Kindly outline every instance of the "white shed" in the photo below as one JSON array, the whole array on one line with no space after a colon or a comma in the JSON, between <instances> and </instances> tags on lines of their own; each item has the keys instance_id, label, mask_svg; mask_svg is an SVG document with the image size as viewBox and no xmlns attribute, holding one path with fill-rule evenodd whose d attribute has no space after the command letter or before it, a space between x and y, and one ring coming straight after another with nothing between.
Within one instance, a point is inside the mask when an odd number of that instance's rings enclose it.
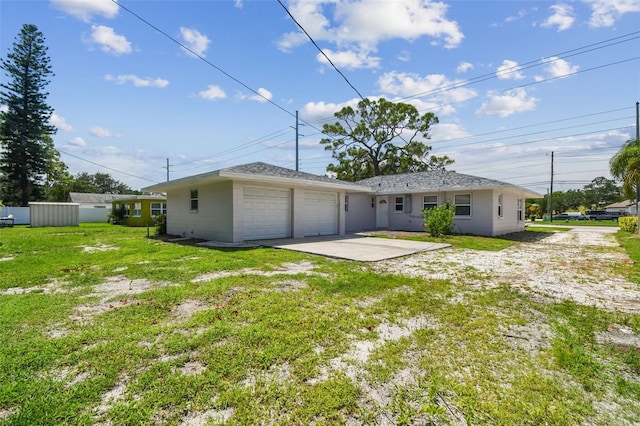
<instances>
[{"instance_id":1,"label":"white shed","mask_svg":"<svg viewBox=\"0 0 640 426\"><path fill-rule=\"evenodd\" d=\"M62 226L79 226L79 203L73 203L39 202L29 202L30 214L30 227Z\"/></svg>"}]
</instances>

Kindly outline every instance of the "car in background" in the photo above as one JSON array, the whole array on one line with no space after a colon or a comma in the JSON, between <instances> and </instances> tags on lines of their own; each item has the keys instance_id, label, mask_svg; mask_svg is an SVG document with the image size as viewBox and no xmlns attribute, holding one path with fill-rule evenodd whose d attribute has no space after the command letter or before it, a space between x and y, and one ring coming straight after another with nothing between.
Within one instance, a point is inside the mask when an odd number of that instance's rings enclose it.
<instances>
[{"instance_id":1,"label":"car in background","mask_svg":"<svg viewBox=\"0 0 640 426\"><path fill-rule=\"evenodd\" d=\"M553 216L552 215L552 220L556 221L563 220L589 220L588 216L581 214L583 213L577 212L562 212L564 213L557 214Z\"/></svg>"},{"instance_id":2,"label":"car in background","mask_svg":"<svg viewBox=\"0 0 640 426\"><path fill-rule=\"evenodd\" d=\"M617 221L620 216L623 216L618 212L609 212L605 210L587 210L585 213L589 220L595 221L612 220Z\"/></svg>"}]
</instances>

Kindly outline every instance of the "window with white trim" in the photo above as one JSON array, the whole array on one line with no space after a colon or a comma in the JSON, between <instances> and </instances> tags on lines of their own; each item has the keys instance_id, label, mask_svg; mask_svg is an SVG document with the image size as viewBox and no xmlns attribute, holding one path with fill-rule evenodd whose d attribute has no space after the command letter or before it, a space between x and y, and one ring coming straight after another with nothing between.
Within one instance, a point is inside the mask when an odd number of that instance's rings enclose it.
<instances>
[{"instance_id":1,"label":"window with white trim","mask_svg":"<svg viewBox=\"0 0 640 426\"><path fill-rule=\"evenodd\" d=\"M141 203L137 202L133 204L135 205L134 206L133 217L141 217Z\"/></svg>"},{"instance_id":2,"label":"window with white trim","mask_svg":"<svg viewBox=\"0 0 640 426\"><path fill-rule=\"evenodd\" d=\"M198 191L197 189L195 190L190 190L190 211L198 212Z\"/></svg>"},{"instance_id":3,"label":"window with white trim","mask_svg":"<svg viewBox=\"0 0 640 426\"><path fill-rule=\"evenodd\" d=\"M151 216L154 217L154 216L166 214L166 203L162 202L153 202L155 203L151 203Z\"/></svg>"},{"instance_id":4,"label":"window with white trim","mask_svg":"<svg viewBox=\"0 0 640 426\"><path fill-rule=\"evenodd\" d=\"M499 218L503 218L503 194L499 194L498 197L498 216Z\"/></svg>"},{"instance_id":5,"label":"window with white trim","mask_svg":"<svg viewBox=\"0 0 640 426\"><path fill-rule=\"evenodd\" d=\"M393 198L395 199L394 207L394 211L397 212L403 212L404 210L404 196L397 196Z\"/></svg>"},{"instance_id":6,"label":"window with white trim","mask_svg":"<svg viewBox=\"0 0 640 426\"><path fill-rule=\"evenodd\" d=\"M345 196L345 206L344 208L345 212L348 212L349 200L349 196Z\"/></svg>"},{"instance_id":7,"label":"window with white trim","mask_svg":"<svg viewBox=\"0 0 640 426\"><path fill-rule=\"evenodd\" d=\"M471 216L471 209L472 205L471 194L456 194L454 196L455 212L455 216Z\"/></svg>"},{"instance_id":8,"label":"window with white trim","mask_svg":"<svg viewBox=\"0 0 640 426\"><path fill-rule=\"evenodd\" d=\"M424 195L423 198L423 209L429 209L436 208L438 204L438 199L437 195Z\"/></svg>"},{"instance_id":9,"label":"window with white trim","mask_svg":"<svg viewBox=\"0 0 640 426\"><path fill-rule=\"evenodd\" d=\"M130 215L130 204L126 203L123 204L124 217L129 217Z\"/></svg>"},{"instance_id":10,"label":"window with white trim","mask_svg":"<svg viewBox=\"0 0 640 426\"><path fill-rule=\"evenodd\" d=\"M523 213L524 199L518 199L517 202L517 221L523 221L524 217L523 218Z\"/></svg>"}]
</instances>

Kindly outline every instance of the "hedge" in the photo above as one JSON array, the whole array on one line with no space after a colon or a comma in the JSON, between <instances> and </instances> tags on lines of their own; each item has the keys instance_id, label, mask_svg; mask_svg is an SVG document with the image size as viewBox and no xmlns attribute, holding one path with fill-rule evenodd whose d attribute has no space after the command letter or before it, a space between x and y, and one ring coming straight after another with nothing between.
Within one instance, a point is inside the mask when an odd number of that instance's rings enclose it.
<instances>
[{"instance_id":1,"label":"hedge","mask_svg":"<svg viewBox=\"0 0 640 426\"><path fill-rule=\"evenodd\" d=\"M620 217L618 220L619 226L621 230L626 231L632 233L637 233L638 231L638 218L633 216L628 216L626 217Z\"/></svg>"}]
</instances>

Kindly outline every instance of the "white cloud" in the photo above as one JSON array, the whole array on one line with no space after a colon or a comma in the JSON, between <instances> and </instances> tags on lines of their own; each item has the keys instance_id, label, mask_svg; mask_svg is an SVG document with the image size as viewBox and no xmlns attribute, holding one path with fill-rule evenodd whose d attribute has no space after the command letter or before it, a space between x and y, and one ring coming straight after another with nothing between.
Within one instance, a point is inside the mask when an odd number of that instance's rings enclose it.
<instances>
[{"instance_id":1,"label":"white cloud","mask_svg":"<svg viewBox=\"0 0 640 426\"><path fill-rule=\"evenodd\" d=\"M573 9L570 5L564 4L557 4L549 7L550 10L553 11L553 15L546 19L541 25L544 27L550 27L557 26L557 30L558 32L566 30L572 27L575 21L575 17L573 15Z\"/></svg>"},{"instance_id":2,"label":"white cloud","mask_svg":"<svg viewBox=\"0 0 640 426\"><path fill-rule=\"evenodd\" d=\"M417 74L411 73L402 73L393 71L383 74L378 80L378 86L383 93L401 97L425 97L429 99L428 104L423 101L402 101L406 103L421 102L421 104L414 104L420 111L427 109L432 110L438 108L441 114L446 114L454 112L453 108L450 104L458 103L466 101L477 96L477 91L466 87L455 87L463 82L462 81L449 79L445 76L441 74L433 74L422 77ZM449 108L440 108L438 104L446 106Z\"/></svg>"},{"instance_id":3,"label":"white cloud","mask_svg":"<svg viewBox=\"0 0 640 426\"><path fill-rule=\"evenodd\" d=\"M203 99L210 100L223 99L227 96L223 89L216 85L208 85L207 90L201 91L197 94Z\"/></svg>"},{"instance_id":4,"label":"white cloud","mask_svg":"<svg viewBox=\"0 0 640 426\"><path fill-rule=\"evenodd\" d=\"M640 12L640 1L636 0L583 0L584 3L590 5L592 13L589 25L596 28L601 27L609 27L614 25L624 14L631 13L636 13Z\"/></svg>"},{"instance_id":5,"label":"white cloud","mask_svg":"<svg viewBox=\"0 0 640 426\"><path fill-rule=\"evenodd\" d=\"M432 38L443 44L445 48L455 48L465 39L457 23L447 18L448 7L445 3L422 0L387 1L371 0L349 1L321 0L312 1L304 0L293 0L289 7L290 12L315 41L323 41L335 44L339 51L368 52L375 51L379 42L395 39L415 40L424 36ZM283 51L288 51L309 41L306 35L299 31L283 34L277 46ZM370 62L364 60L363 65L370 66Z\"/></svg>"},{"instance_id":6,"label":"white cloud","mask_svg":"<svg viewBox=\"0 0 640 426\"><path fill-rule=\"evenodd\" d=\"M579 70L579 66L575 65L572 65L568 62L562 59L555 57L551 57L544 61L549 63L545 68L545 70L549 75L552 78L567 76L576 72Z\"/></svg>"},{"instance_id":7,"label":"white cloud","mask_svg":"<svg viewBox=\"0 0 640 426\"><path fill-rule=\"evenodd\" d=\"M135 75L130 74L114 76L108 73L105 77L106 81L111 81L121 85L127 82L132 82L135 87L154 87L163 88L169 85L169 81L164 79L158 78L151 78L149 77L141 78Z\"/></svg>"},{"instance_id":8,"label":"white cloud","mask_svg":"<svg viewBox=\"0 0 640 426\"><path fill-rule=\"evenodd\" d=\"M506 117L515 113L527 111L531 110L535 110L538 99L532 97L528 97L526 92L522 87L505 92L507 93L503 95L499 95L489 91L489 101L482 104L481 108L476 111L476 115L483 116L492 116L496 115L502 117Z\"/></svg>"},{"instance_id":9,"label":"white cloud","mask_svg":"<svg viewBox=\"0 0 640 426\"><path fill-rule=\"evenodd\" d=\"M242 9L243 7L243 0L235 0L234 7L239 8L237 9Z\"/></svg>"},{"instance_id":10,"label":"white cloud","mask_svg":"<svg viewBox=\"0 0 640 426\"><path fill-rule=\"evenodd\" d=\"M411 58L411 52L406 50L404 50L398 54L397 59L402 62L408 62Z\"/></svg>"},{"instance_id":11,"label":"white cloud","mask_svg":"<svg viewBox=\"0 0 640 426\"><path fill-rule=\"evenodd\" d=\"M74 129L73 128L70 124L69 125L63 117L59 115L54 112L51 116L49 122L53 125L58 129L66 132L70 132Z\"/></svg>"},{"instance_id":12,"label":"white cloud","mask_svg":"<svg viewBox=\"0 0 640 426\"><path fill-rule=\"evenodd\" d=\"M456 72L459 73L464 73L474 68L472 63L467 62L463 61L459 63L456 69Z\"/></svg>"},{"instance_id":13,"label":"white cloud","mask_svg":"<svg viewBox=\"0 0 640 426\"><path fill-rule=\"evenodd\" d=\"M113 29L113 28L101 25L92 25L92 31L90 36L85 42L99 45L102 51L116 55L128 54L132 52L131 42L127 41L125 36L116 34Z\"/></svg>"},{"instance_id":14,"label":"white cloud","mask_svg":"<svg viewBox=\"0 0 640 426\"><path fill-rule=\"evenodd\" d=\"M342 103L336 104L337 103L311 102L305 104L300 112L300 116L303 120L312 122L335 118L334 114L346 106L350 106L356 110L357 105L360 100L358 97Z\"/></svg>"},{"instance_id":15,"label":"white cloud","mask_svg":"<svg viewBox=\"0 0 640 426\"><path fill-rule=\"evenodd\" d=\"M322 50L335 66L339 68L352 70L366 68L379 68L381 59L382 58L370 56L368 51L348 51L334 52L329 49L324 49ZM318 52L316 59L321 63L329 65L329 64L325 56Z\"/></svg>"},{"instance_id":16,"label":"white cloud","mask_svg":"<svg viewBox=\"0 0 640 426\"><path fill-rule=\"evenodd\" d=\"M498 67L496 71L496 75L499 79L506 80L511 79L516 80L525 79L524 75L520 71L521 67L519 67L517 62L510 60L504 60L502 65Z\"/></svg>"},{"instance_id":17,"label":"white cloud","mask_svg":"<svg viewBox=\"0 0 640 426\"><path fill-rule=\"evenodd\" d=\"M183 43L190 51L185 50L189 56L194 56L194 53L200 57L204 57L210 43L211 42L207 36L199 32L198 30L189 28L181 27L180 30L182 41Z\"/></svg>"},{"instance_id":18,"label":"white cloud","mask_svg":"<svg viewBox=\"0 0 640 426\"><path fill-rule=\"evenodd\" d=\"M527 13L527 11L523 9L522 9L518 11L517 15L512 15L506 18L505 21L507 23L522 19Z\"/></svg>"},{"instance_id":19,"label":"white cloud","mask_svg":"<svg viewBox=\"0 0 640 426\"><path fill-rule=\"evenodd\" d=\"M119 6L111 0L51 0L52 6L85 22L89 22L94 15L95 15L107 18L113 18L119 13Z\"/></svg>"},{"instance_id":20,"label":"white cloud","mask_svg":"<svg viewBox=\"0 0 640 426\"><path fill-rule=\"evenodd\" d=\"M254 95L249 97L250 100L252 100L263 103L268 101L272 99L273 95L272 94L269 90L263 88L259 88L257 91L259 95Z\"/></svg>"},{"instance_id":21,"label":"white cloud","mask_svg":"<svg viewBox=\"0 0 640 426\"><path fill-rule=\"evenodd\" d=\"M99 137L108 137L112 136L112 132L108 129L98 126L94 126L90 129L89 133L94 136Z\"/></svg>"},{"instance_id":22,"label":"white cloud","mask_svg":"<svg viewBox=\"0 0 640 426\"><path fill-rule=\"evenodd\" d=\"M83 138L79 137L75 137L70 140L69 141L69 145L73 146L74 147L84 147L86 146L86 142Z\"/></svg>"},{"instance_id":23,"label":"white cloud","mask_svg":"<svg viewBox=\"0 0 640 426\"><path fill-rule=\"evenodd\" d=\"M466 138L472 135L468 132L458 124L454 123L439 123L430 129L431 140L438 142L447 141L453 139L461 139Z\"/></svg>"}]
</instances>

